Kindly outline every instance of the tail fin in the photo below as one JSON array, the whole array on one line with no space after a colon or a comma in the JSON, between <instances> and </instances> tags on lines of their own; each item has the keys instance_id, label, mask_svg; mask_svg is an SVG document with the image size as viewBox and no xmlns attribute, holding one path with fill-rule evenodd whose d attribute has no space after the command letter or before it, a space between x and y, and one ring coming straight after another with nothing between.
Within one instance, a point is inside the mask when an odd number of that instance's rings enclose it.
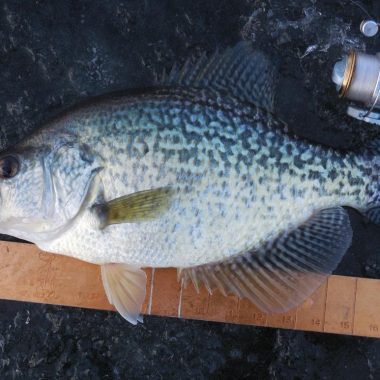
<instances>
[{"instance_id":1,"label":"tail fin","mask_svg":"<svg viewBox=\"0 0 380 380\"><path fill-rule=\"evenodd\" d=\"M372 222L380 226L380 206L375 206L367 209L364 213L365 216Z\"/></svg>"},{"instance_id":2,"label":"tail fin","mask_svg":"<svg viewBox=\"0 0 380 380\"><path fill-rule=\"evenodd\" d=\"M375 224L380 225L380 138L376 138L366 143L365 144L364 158L367 163L367 170L370 172L371 180L369 191L370 202L368 203L366 208L363 213L369 220Z\"/></svg>"}]
</instances>

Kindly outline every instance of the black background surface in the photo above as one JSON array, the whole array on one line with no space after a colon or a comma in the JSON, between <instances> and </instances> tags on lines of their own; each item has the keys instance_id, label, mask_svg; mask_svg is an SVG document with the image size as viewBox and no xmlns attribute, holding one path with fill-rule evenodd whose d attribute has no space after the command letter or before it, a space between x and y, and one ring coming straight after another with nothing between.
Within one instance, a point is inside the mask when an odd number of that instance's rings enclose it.
<instances>
[{"instance_id":1,"label":"black background surface","mask_svg":"<svg viewBox=\"0 0 380 380\"><path fill-rule=\"evenodd\" d=\"M380 3L376 1L297 1L269 0L265 1L229 0L188 1L184 0L104 1L28 1L2 0L0 7L0 147L6 147L8 138L13 143L62 109L90 96L114 90L151 85L163 70L169 70L174 63L232 45L243 38L251 41L271 57L280 75L276 99L276 112L299 134L316 141L334 146L354 148L378 135L380 130L345 116L346 101L339 100L330 79L332 64L351 48L373 52L380 51L380 35L369 40L360 34L359 25L367 13L380 20ZM0 379L42 379L59 378L82 379L123 379L128 378L179 379L234 378L313 379L380 378L380 341L371 339L151 317L145 318L145 323L136 327L130 325L113 313L14 302L0 301ZM336 273L379 278L380 228L368 223L352 210L351 214L354 231L353 244Z\"/></svg>"}]
</instances>

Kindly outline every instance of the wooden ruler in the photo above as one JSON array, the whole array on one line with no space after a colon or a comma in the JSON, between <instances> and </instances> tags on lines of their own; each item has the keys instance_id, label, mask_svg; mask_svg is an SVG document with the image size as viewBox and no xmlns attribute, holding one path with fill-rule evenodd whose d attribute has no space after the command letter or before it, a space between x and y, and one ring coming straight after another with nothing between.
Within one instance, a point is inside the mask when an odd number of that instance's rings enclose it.
<instances>
[{"instance_id":1,"label":"wooden ruler","mask_svg":"<svg viewBox=\"0 0 380 380\"><path fill-rule=\"evenodd\" d=\"M143 314L195 319L302 330L374 337L380 337L380 280L339 276L331 276L327 282L317 290L313 296L296 309L283 314L269 315L263 313L247 300L240 300L233 296L225 297L216 291L211 297L203 287L198 295L191 284L183 289L177 281L175 269L146 269L148 280L146 297L143 308ZM98 266L66 257L43 252L33 245L20 243L0 242L0 298L12 300L53 304L104 310L115 310L107 301L102 285Z\"/></svg>"}]
</instances>

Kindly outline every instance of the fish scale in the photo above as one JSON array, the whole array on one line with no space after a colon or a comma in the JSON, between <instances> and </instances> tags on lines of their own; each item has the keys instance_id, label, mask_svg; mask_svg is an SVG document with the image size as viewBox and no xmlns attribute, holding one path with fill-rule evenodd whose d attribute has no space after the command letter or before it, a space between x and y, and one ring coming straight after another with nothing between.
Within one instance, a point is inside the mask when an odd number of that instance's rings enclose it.
<instances>
[{"instance_id":1,"label":"fish scale","mask_svg":"<svg viewBox=\"0 0 380 380\"><path fill-rule=\"evenodd\" d=\"M79 258L98 263L102 261L127 262L135 265L166 266L191 266L222 259L254 247L278 233L304 221L316 210L328 207L339 202L356 207L367 203L365 191L369 184L361 169L366 161L358 156L344 156L327 148L313 145L284 133L282 125L271 113L226 97L215 91L177 88L156 90L137 98L132 96L96 103L72 116L71 126L73 134L80 132L79 137L91 147L93 154L112 164L102 169L101 178L104 190L104 200L110 200L123 195L151 188L166 186L174 187L178 193L170 211L156 221L137 225L114 226L104 231L90 231L92 215L89 210L75 226L57 241L49 243L49 250L63 251L68 244L71 252L81 252ZM327 167L336 171L342 180L351 175L359 186L341 186L339 180L329 181ZM97 241L96 250L90 240L87 247L76 248L75 244L86 245L85 241L90 234ZM60 127L67 130L68 126L64 121ZM146 239L151 233L155 238ZM303 210L299 214L294 210Z\"/></svg>"}]
</instances>

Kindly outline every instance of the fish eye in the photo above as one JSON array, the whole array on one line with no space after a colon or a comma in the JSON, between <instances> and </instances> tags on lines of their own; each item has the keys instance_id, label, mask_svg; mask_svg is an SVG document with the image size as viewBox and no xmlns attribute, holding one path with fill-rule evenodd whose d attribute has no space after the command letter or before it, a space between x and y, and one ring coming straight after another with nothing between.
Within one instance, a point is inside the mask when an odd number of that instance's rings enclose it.
<instances>
[{"instance_id":1,"label":"fish eye","mask_svg":"<svg viewBox=\"0 0 380 380\"><path fill-rule=\"evenodd\" d=\"M15 156L9 155L1 158L0 159L0 179L8 179L13 177L18 173L20 164L19 165L19 161Z\"/></svg>"}]
</instances>

